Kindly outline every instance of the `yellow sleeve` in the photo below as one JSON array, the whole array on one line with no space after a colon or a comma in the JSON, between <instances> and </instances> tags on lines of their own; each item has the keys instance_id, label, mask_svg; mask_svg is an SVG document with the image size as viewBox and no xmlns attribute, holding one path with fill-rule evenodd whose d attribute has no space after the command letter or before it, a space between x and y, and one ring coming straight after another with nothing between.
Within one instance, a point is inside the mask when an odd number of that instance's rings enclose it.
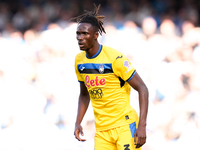
<instances>
[{"instance_id":1,"label":"yellow sleeve","mask_svg":"<svg viewBox=\"0 0 200 150\"><path fill-rule=\"evenodd\" d=\"M77 78L79 82L84 82L84 81L79 71L78 70L78 66L79 64L78 63L79 59L78 58L80 57L76 56L75 61L75 70Z\"/></svg>"},{"instance_id":2,"label":"yellow sleeve","mask_svg":"<svg viewBox=\"0 0 200 150\"><path fill-rule=\"evenodd\" d=\"M130 61L123 55L119 56L118 56L113 63L113 69L114 73L125 81L129 81L130 77L131 79L132 77L135 73L136 72L135 68L133 68Z\"/></svg>"}]
</instances>

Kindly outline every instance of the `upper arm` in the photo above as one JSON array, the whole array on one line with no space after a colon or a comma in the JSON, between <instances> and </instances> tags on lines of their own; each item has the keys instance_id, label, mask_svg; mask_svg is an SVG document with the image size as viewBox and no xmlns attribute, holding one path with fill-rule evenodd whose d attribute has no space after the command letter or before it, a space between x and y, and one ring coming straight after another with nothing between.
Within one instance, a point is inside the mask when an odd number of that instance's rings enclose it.
<instances>
[{"instance_id":1,"label":"upper arm","mask_svg":"<svg viewBox=\"0 0 200 150\"><path fill-rule=\"evenodd\" d=\"M131 86L133 88L137 91L139 92L142 91L146 91L147 93L148 90L145 84L137 72L134 74L134 75L128 82Z\"/></svg>"},{"instance_id":2,"label":"upper arm","mask_svg":"<svg viewBox=\"0 0 200 150\"><path fill-rule=\"evenodd\" d=\"M89 96L88 90L87 89L84 83L80 83L80 95L85 96Z\"/></svg>"},{"instance_id":3,"label":"upper arm","mask_svg":"<svg viewBox=\"0 0 200 150\"><path fill-rule=\"evenodd\" d=\"M82 76L79 71L82 67L82 64L80 63L81 55L80 53L76 55L74 66L76 75L79 82L82 83L84 82L84 80Z\"/></svg>"}]
</instances>

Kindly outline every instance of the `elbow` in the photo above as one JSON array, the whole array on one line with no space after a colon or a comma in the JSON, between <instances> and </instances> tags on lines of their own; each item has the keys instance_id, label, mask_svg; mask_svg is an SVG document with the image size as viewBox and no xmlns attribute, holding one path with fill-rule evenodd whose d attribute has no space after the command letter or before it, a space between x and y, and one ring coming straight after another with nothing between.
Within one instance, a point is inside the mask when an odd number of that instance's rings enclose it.
<instances>
[{"instance_id":1,"label":"elbow","mask_svg":"<svg viewBox=\"0 0 200 150\"><path fill-rule=\"evenodd\" d=\"M143 95L146 95L147 98L149 95L149 91L146 85L145 84L141 86L138 91L140 93Z\"/></svg>"},{"instance_id":2,"label":"elbow","mask_svg":"<svg viewBox=\"0 0 200 150\"><path fill-rule=\"evenodd\" d=\"M149 94L149 91L146 85L143 87L143 89L145 92L145 93Z\"/></svg>"}]
</instances>

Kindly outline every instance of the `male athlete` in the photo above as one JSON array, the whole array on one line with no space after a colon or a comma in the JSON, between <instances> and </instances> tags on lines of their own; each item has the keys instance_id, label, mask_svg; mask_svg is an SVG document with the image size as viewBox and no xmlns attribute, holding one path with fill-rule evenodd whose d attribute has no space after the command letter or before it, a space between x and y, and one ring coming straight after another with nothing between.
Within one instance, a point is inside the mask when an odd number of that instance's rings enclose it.
<instances>
[{"instance_id":1,"label":"male athlete","mask_svg":"<svg viewBox=\"0 0 200 150\"><path fill-rule=\"evenodd\" d=\"M94 112L96 132L95 135L95 150L130 150L141 149L141 147L146 141L146 122L148 107L148 89L125 55L109 47L99 44L98 39L99 34L105 33L103 24L105 16L97 16L100 6L96 7L92 13L88 11L82 15L75 18L78 23L76 35L81 52L75 57L75 68L78 80L80 83L80 91L77 117L76 119L74 135L80 141L84 141L87 139L81 139L79 135L83 135L83 130L81 123L89 104L90 100L92 104ZM139 95L139 106L140 108L139 117L134 109L130 106L130 95L131 87L137 91Z\"/></svg>"}]
</instances>

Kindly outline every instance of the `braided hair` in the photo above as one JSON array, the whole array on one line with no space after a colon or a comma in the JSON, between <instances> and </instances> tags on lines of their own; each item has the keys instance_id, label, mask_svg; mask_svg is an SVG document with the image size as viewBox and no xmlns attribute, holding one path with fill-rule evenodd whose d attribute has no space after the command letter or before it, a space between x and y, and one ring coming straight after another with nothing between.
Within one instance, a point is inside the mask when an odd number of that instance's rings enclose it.
<instances>
[{"instance_id":1,"label":"braided hair","mask_svg":"<svg viewBox=\"0 0 200 150\"><path fill-rule=\"evenodd\" d=\"M100 34L101 36L103 31L105 33L106 33L104 28L103 25L104 20L103 20L105 17L106 16L98 15L98 12L100 8L100 3L98 7L96 7L95 3L94 5L94 11L89 11L85 10L85 13L81 15L70 19L71 20L76 20L77 23L89 23L97 29L97 30Z\"/></svg>"}]
</instances>

